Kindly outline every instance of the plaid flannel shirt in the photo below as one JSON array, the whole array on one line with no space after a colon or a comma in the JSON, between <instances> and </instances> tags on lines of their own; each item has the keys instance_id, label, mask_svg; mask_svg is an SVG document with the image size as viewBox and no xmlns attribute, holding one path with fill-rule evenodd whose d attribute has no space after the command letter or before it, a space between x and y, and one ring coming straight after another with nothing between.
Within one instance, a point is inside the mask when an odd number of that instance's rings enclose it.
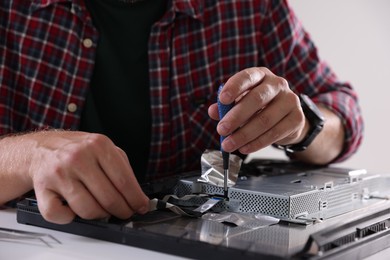
<instances>
[{"instance_id":1,"label":"plaid flannel shirt","mask_svg":"<svg viewBox=\"0 0 390 260\"><path fill-rule=\"evenodd\" d=\"M210 119L207 113L208 106L215 101L218 85L237 72L247 67L260 66L268 67L274 73L287 79L293 92L307 94L316 102L327 106L342 118L346 134L344 151L337 161L345 159L355 152L361 142L363 130L363 122L356 94L349 84L340 82L328 66L319 58L315 47L286 1L256 0L171 0L164 16L152 26L149 40L150 92L152 115L152 131L148 172L149 176L165 175L200 168L200 155L208 148L219 148L219 138L216 132L216 122ZM80 118L93 69L96 47L99 35L82 0L0 0L0 135L17 132L48 128L78 129Z\"/></svg>"}]
</instances>

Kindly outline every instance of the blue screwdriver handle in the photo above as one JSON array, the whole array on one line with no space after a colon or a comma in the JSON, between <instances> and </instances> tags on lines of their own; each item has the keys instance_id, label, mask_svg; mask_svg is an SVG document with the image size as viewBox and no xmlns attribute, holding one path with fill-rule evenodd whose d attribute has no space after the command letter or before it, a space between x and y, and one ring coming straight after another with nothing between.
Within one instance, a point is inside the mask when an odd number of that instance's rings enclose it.
<instances>
[{"instance_id":1,"label":"blue screwdriver handle","mask_svg":"<svg viewBox=\"0 0 390 260\"><path fill-rule=\"evenodd\" d=\"M223 170L224 178L224 189L223 187L224 192L224 196L227 200L228 198L228 189L227 184L228 186L229 168L230 154L229 152L225 152L222 148L222 143L225 138L225 136L220 136L221 150L223 162L223 166L224 172ZM219 113L220 120L229 112L234 105L234 102L230 104L226 105L221 103L219 99L219 97L220 93L223 88L223 84L222 83L219 87L218 92L218 96L217 100Z\"/></svg>"},{"instance_id":2,"label":"blue screwdriver handle","mask_svg":"<svg viewBox=\"0 0 390 260\"><path fill-rule=\"evenodd\" d=\"M220 120L229 112L234 105L234 102L230 104L226 105L221 103L219 99L219 97L220 93L223 88L224 84L221 84L219 87L218 92L218 96L217 101L219 113ZM222 143L225 138L225 136L220 136L220 142ZM221 146L221 150L222 152L222 148Z\"/></svg>"}]
</instances>

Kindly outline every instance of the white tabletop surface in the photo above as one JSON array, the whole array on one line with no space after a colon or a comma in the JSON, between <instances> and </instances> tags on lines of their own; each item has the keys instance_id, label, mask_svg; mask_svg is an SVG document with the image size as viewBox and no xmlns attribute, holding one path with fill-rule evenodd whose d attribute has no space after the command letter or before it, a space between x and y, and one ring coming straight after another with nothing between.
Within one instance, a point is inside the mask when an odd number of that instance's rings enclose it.
<instances>
[{"instance_id":1,"label":"white tabletop surface","mask_svg":"<svg viewBox=\"0 0 390 260\"><path fill-rule=\"evenodd\" d=\"M21 224L18 224L16 220L16 211L13 209L7 209L5 210L0 210L0 227L4 228L35 232L42 233L50 235L59 241L59 243L49 237L45 237L45 241L51 241L50 247L38 240L29 240L5 241L0 237L0 259L4 260L35 259L44 260L48 259L53 260L67 260L71 259L86 260L113 259L117 260L126 259L135 259L139 260L146 259L171 260L186 259L175 256L128 246L89 238L43 228Z\"/></svg>"}]
</instances>

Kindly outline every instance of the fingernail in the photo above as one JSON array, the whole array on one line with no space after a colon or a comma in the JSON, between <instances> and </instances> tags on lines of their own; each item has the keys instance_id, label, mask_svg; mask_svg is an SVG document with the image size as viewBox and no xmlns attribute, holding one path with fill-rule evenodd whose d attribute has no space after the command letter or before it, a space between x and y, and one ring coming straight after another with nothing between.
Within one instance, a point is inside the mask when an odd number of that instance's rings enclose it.
<instances>
[{"instance_id":1,"label":"fingernail","mask_svg":"<svg viewBox=\"0 0 390 260\"><path fill-rule=\"evenodd\" d=\"M230 104L232 101L232 96L230 92L229 91L225 91L221 93L220 100L224 102L225 103Z\"/></svg>"},{"instance_id":2,"label":"fingernail","mask_svg":"<svg viewBox=\"0 0 390 260\"><path fill-rule=\"evenodd\" d=\"M249 146L245 146L243 148L242 146L239 150L242 154L246 154L250 151L249 147L250 148Z\"/></svg>"},{"instance_id":3,"label":"fingernail","mask_svg":"<svg viewBox=\"0 0 390 260\"><path fill-rule=\"evenodd\" d=\"M227 135L230 131L230 127L228 123L224 122L223 122L219 124L218 129L219 127L218 132L222 135Z\"/></svg>"},{"instance_id":4,"label":"fingernail","mask_svg":"<svg viewBox=\"0 0 390 260\"><path fill-rule=\"evenodd\" d=\"M145 214L149 211L149 207L147 206L142 206L144 207L139 208L137 212L140 214Z\"/></svg>"},{"instance_id":5,"label":"fingernail","mask_svg":"<svg viewBox=\"0 0 390 260\"><path fill-rule=\"evenodd\" d=\"M234 139L233 141L231 138L228 138L224 140L223 145L224 150L228 151L232 151L234 149L235 145Z\"/></svg>"}]
</instances>

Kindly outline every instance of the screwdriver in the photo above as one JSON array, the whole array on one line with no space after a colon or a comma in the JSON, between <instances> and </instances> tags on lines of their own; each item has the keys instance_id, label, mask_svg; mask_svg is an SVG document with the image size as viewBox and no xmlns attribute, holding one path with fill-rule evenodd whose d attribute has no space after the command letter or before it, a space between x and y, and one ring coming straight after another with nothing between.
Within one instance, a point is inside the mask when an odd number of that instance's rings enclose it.
<instances>
[{"instance_id":1,"label":"screwdriver","mask_svg":"<svg viewBox=\"0 0 390 260\"><path fill-rule=\"evenodd\" d=\"M227 185L229 173L229 169L230 153L223 150L222 145L222 143L226 136L220 136L221 150L223 162L224 180L224 197L228 199L228 190ZM226 105L221 103L219 99L219 96L224 84L220 84L218 91L218 96L217 100L220 120L227 114L234 105L234 102L230 104Z\"/></svg>"}]
</instances>

